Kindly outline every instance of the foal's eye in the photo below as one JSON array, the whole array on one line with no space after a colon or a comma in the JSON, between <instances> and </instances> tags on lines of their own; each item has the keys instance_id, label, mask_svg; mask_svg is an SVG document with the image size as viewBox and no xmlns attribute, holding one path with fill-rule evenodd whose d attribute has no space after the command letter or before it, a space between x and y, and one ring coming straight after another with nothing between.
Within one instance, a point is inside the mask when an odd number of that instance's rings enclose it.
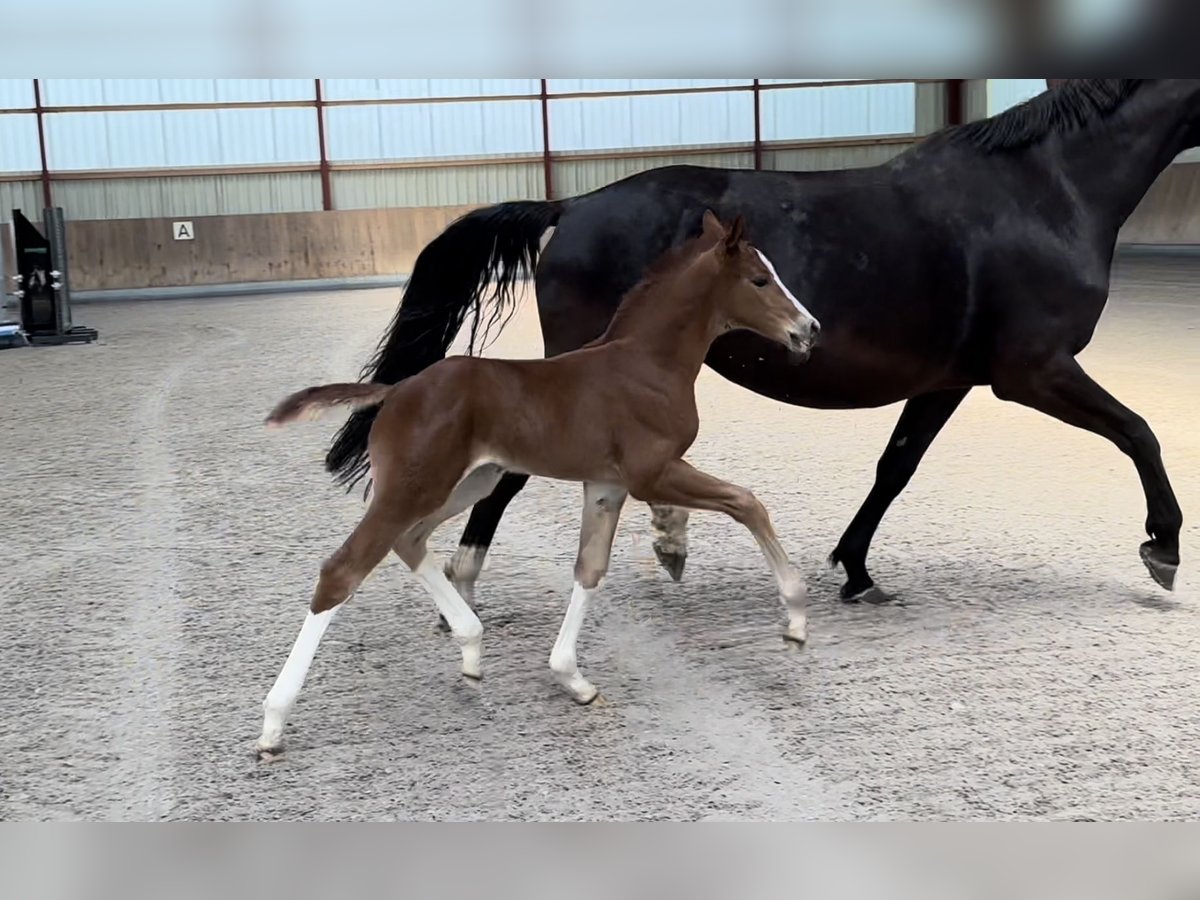
<instances>
[{"instance_id":1,"label":"foal's eye","mask_svg":"<svg viewBox=\"0 0 1200 900\"><path fill-rule=\"evenodd\" d=\"M752 279L752 284L757 287L763 287L767 286L769 279L765 276L758 276Z\"/></svg>"}]
</instances>

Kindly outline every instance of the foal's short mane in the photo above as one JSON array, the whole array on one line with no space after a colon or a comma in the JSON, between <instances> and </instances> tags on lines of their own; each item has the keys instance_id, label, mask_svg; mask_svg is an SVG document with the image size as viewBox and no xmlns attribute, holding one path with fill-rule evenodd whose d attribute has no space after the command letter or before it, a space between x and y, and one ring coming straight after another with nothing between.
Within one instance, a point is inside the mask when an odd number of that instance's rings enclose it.
<instances>
[{"instance_id":1,"label":"foal's short mane","mask_svg":"<svg viewBox=\"0 0 1200 900\"><path fill-rule=\"evenodd\" d=\"M946 129L937 138L950 142L966 143L989 152L1020 148L1034 144L1052 134L1070 131L1107 116L1120 106L1140 85L1140 79L1079 79L1065 82L1046 91L993 117Z\"/></svg>"},{"instance_id":2,"label":"foal's short mane","mask_svg":"<svg viewBox=\"0 0 1200 900\"><path fill-rule=\"evenodd\" d=\"M705 235L702 233L666 250L647 270L643 278L623 296L604 334L591 343L601 340L610 335L618 332L642 298L655 288L668 276L677 271L708 247Z\"/></svg>"}]
</instances>

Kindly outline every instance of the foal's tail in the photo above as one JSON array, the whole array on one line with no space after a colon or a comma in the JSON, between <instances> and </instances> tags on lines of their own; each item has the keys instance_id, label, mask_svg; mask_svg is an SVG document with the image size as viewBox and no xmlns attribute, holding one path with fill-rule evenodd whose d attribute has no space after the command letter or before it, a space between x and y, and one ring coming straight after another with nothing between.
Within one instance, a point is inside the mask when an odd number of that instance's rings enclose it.
<instances>
[{"instance_id":1,"label":"foal's tail","mask_svg":"<svg viewBox=\"0 0 1200 900\"><path fill-rule=\"evenodd\" d=\"M392 385L351 383L337 383L322 386L310 387L292 394L279 403L265 421L268 427L279 427L303 418L316 419L332 406L343 405L356 409L380 403L391 389Z\"/></svg>"},{"instance_id":2,"label":"foal's tail","mask_svg":"<svg viewBox=\"0 0 1200 900\"><path fill-rule=\"evenodd\" d=\"M460 328L471 317L468 352L474 353L493 326L503 327L514 310L519 282L533 273L539 256L541 235L558 221L564 204L554 201L513 201L472 211L451 224L419 253L400 305L372 360L364 368L359 378L388 386L411 376L444 357ZM354 413L339 431L326 457L326 467L339 482L351 486L367 472L367 439L377 408L365 408Z\"/></svg>"}]
</instances>

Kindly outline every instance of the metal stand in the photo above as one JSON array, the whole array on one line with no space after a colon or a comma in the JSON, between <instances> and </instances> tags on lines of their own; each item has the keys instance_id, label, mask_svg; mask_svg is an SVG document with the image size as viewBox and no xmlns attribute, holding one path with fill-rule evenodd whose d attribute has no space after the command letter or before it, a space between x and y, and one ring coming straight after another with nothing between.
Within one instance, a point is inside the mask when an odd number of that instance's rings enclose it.
<instances>
[{"instance_id":1,"label":"metal stand","mask_svg":"<svg viewBox=\"0 0 1200 900\"><path fill-rule=\"evenodd\" d=\"M19 301L21 326L32 344L90 343L98 338L98 332L92 328L72 324L66 250L65 225L62 207L44 209L44 219L49 236L49 240L17 209L12 210L16 252L17 274L12 277L17 286L15 294Z\"/></svg>"}]
</instances>

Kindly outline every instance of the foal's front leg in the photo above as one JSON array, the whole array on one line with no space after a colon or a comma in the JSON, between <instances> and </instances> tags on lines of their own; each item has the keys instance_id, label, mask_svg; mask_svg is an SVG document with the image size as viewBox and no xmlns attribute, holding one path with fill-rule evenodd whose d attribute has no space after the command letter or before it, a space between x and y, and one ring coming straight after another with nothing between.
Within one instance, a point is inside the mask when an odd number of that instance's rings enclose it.
<instances>
[{"instance_id":1,"label":"foal's front leg","mask_svg":"<svg viewBox=\"0 0 1200 900\"><path fill-rule=\"evenodd\" d=\"M575 582L571 598L549 661L550 667L561 684L579 704L589 704L599 696L598 690L581 674L577 663L576 646L590 600L594 597L607 571L614 537L627 492L623 487L593 483L584 483L584 504L578 556L575 567Z\"/></svg>"},{"instance_id":2,"label":"foal's front leg","mask_svg":"<svg viewBox=\"0 0 1200 900\"><path fill-rule=\"evenodd\" d=\"M748 489L728 483L701 472L682 460L675 460L662 469L656 478L633 491L635 498L643 501L702 510L723 512L747 527L757 541L775 576L788 619L785 639L802 645L807 639L806 607L807 587L801 575L790 562L775 533L765 508Z\"/></svg>"},{"instance_id":3,"label":"foal's front leg","mask_svg":"<svg viewBox=\"0 0 1200 900\"><path fill-rule=\"evenodd\" d=\"M360 523L339 549L321 566L320 575L304 624L278 676L263 703L263 726L256 748L261 758L269 758L281 751L286 720L299 694L323 635L338 607L348 599L386 555L400 527L385 505L373 501Z\"/></svg>"},{"instance_id":4,"label":"foal's front leg","mask_svg":"<svg viewBox=\"0 0 1200 900\"><path fill-rule=\"evenodd\" d=\"M656 556L660 564L676 582L681 581L688 553L687 536L688 510L669 506L650 504L652 516L651 521L655 536L653 545Z\"/></svg>"}]
</instances>

